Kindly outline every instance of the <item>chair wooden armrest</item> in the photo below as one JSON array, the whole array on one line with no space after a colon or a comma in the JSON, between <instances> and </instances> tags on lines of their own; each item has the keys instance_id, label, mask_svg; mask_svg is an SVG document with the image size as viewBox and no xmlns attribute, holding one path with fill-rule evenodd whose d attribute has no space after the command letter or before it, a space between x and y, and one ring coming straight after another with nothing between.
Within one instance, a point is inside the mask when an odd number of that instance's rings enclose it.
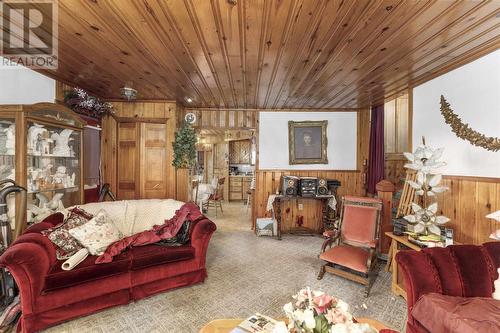
<instances>
[{"instance_id":1,"label":"chair wooden armrest","mask_svg":"<svg viewBox=\"0 0 500 333\"><path fill-rule=\"evenodd\" d=\"M334 232L330 233L324 232L323 235L325 238L325 240L322 245L321 252L321 253L325 252L325 251L327 247L331 247L334 242L337 242L340 236L340 232L339 232L336 230L331 230Z\"/></svg>"}]
</instances>

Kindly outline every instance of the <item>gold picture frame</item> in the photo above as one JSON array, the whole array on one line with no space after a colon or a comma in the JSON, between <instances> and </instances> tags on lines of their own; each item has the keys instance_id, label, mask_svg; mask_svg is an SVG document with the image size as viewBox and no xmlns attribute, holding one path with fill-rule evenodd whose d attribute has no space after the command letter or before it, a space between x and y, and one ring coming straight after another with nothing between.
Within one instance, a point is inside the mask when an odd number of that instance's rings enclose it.
<instances>
[{"instance_id":1,"label":"gold picture frame","mask_svg":"<svg viewBox=\"0 0 500 333\"><path fill-rule=\"evenodd\" d=\"M289 137L289 165L304 164L328 164L327 151L327 132L328 120L322 121L288 121Z\"/></svg>"}]
</instances>

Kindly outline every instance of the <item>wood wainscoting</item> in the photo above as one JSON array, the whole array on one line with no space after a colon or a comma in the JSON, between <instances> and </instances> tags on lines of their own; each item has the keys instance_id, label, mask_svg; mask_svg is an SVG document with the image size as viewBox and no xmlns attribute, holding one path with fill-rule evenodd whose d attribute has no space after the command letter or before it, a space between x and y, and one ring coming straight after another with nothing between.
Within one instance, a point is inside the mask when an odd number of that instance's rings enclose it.
<instances>
[{"instance_id":1,"label":"wood wainscoting","mask_svg":"<svg viewBox=\"0 0 500 333\"><path fill-rule=\"evenodd\" d=\"M463 176L444 176L443 185L450 189L446 192L438 195L439 213L449 217L451 220L446 226L454 230L454 238L457 242L464 243L480 244L489 241L493 241L488 237L493 231L500 228L500 223L485 217L489 213L500 210L500 178L471 177Z\"/></svg>"},{"instance_id":2,"label":"wood wainscoting","mask_svg":"<svg viewBox=\"0 0 500 333\"><path fill-rule=\"evenodd\" d=\"M336 171L320 170L316 171L290 170L258 170L256 173L256 189L254 195L254 213L256 217L271 216L271 213L266 211L267 202L269 195L274 194L279 189L281 176L286 175L291 175L301 177L314 177L339 180L342 183L338 190L338 200L344 195L356 195L363 196L366 194L363 174L358 171ZM296 226L296 220L299 215L304 217L304 227L308 227L314 230L320 230L322 218L322 202L318 200L303 199L299 198L296 200L283 201L282 206L282 231L285 233ZM299 204L303 204L303 209L299 211Z\"/></svg>"},{"instance_id":3,"label":"wood wainscoting","mask_svg":"<svg viewBox=\"0 0 500 333\"><path fill-rule=\"evenodd\" d=\"M135 101L133 102L113 102L114 115L103 118L102 122L101 157L103 182L110 183L111 189L115 194L119 194L118 183L118 176L120 173L118 169L118 152L119 148L118 139L118 123L137 122L143 124L152 124L141 132L146 135L155 129L153 123L163 123L162 128L166 127L166 138L164 143L162 140L162 146L166 151L166 153L162 153L157 156L143 156L143 160L149 159L149 166L143 165L142 169L146 168L152 165L158 165L166 169L161 173L161 178L165 178L166 182L163 188L162 184L162 196L166 198L177 198L176 173L175 169L172 165L172 160L173 156L172 147L177 122L176 117L176 110L181 107L172 101L150 102ZM148 190L147 185L150 180L155 182L154 186L159 180L156 173L150 173L157 178L149 179L145 177L145 173L138 164L137 176L145 181L143 187L140 180L138 186L145 189L138 192L138 196L133 193L135 198L157 197L159 193L153 194L151 189ZM158 158L162 160L154 163L151 159ZM157 141L154 136L153 140L145 141L146 144L150 141L154 143ZM153 150L158 147L153 147L148 150Z\"/></svg>"}]
</instances>

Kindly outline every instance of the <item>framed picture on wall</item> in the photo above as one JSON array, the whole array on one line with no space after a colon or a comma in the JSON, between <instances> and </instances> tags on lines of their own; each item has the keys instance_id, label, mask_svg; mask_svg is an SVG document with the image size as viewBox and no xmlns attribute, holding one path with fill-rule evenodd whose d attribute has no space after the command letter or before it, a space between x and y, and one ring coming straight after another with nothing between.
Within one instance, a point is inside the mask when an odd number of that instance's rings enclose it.
<instances>
[{"instance_id":1,"label":"framed picture on wall","mask_svg":"<svg viewBox=\"0 0 500 333\"><path fill-rule=\"evenodd\" d=\"M322 121L288 121L289 135L289 165L300 164L328 164L327 153L327 130L328 120Z\"/></svg>"}]
</instances>

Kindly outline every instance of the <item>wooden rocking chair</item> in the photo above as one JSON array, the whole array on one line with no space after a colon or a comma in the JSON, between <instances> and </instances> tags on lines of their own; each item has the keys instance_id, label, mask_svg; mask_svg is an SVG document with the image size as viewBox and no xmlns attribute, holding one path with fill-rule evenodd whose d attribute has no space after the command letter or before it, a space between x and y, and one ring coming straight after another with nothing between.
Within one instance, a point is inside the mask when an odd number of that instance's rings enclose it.
<instances>
[{"instance_id":1,"label":"wooden rocking chair","mask_svg":"<svg viewBox=\"0 0 500 333\"><path fill-rule=\"evenodd\" d=\"M373 270L377 259L376 252L378 241L380 218L380 213L382 208L382 204L381 200L372 198L347 196L342 199L342 210L340 220L340 231L324 235L328 238L323 244L320 259L327 261L321 268L318 276L318 280L323 278L325 271L354 281L365 285L365 297L367 297L374 279ZM334 242L337 246L331 247Z\"/></svg>"}]
</instances>

